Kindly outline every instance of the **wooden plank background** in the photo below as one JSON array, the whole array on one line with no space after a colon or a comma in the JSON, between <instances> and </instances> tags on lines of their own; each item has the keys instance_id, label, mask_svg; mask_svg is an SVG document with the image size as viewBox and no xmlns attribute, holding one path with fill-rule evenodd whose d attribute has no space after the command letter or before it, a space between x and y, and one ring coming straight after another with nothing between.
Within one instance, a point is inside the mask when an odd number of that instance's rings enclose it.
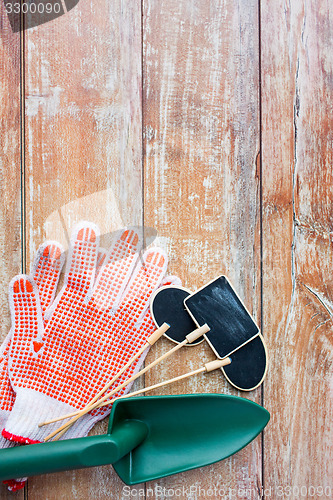
<instances>
[{"instance_id":1,"label":"wooden plank background","mask_svg":"<svg viewBox=\"0 0 333 500\"><path fill-rule=\"evenodd\" d=\"M244 396L264 405L271 413L271 421L264 434L239 453L219 464L126 489L111 466L32 478L24 490L14 495L21 500L86 499L171 498L174 491L182 491L181 498L200 499L217 489L209 498L239 499L280 498L333 498L333 465L332 329L333 301L332 268L333 196L332 153L333 23L329 0L301 0L297 2L241 0L133 0L81 0L71 12L44 25L13 35L1 3L0 63L1 203L0 207L2 338L9 329L7 286L13 275L28 268L35 250L45 237L59 237L65 243L72 224L86 216L101 224L105 246L110 233L123 224L141 227L150 242L153 228L157 233L156 241L170 252L170 271L179 275L190 290L198 287L218 274L227 274L259 324L268 344L270 365L264 386ZM208 348L202 345L185 350L144 379L147 385L194 368L213 357ZM219 372L174 386L164 393L219 392L242 395L229 386ZM167 339L151 350L150 361L169 348ZM94 428L96 434L106 430L105 421ZM13 496L0 486L0 499Z\"/></svg>"}]
</instances>

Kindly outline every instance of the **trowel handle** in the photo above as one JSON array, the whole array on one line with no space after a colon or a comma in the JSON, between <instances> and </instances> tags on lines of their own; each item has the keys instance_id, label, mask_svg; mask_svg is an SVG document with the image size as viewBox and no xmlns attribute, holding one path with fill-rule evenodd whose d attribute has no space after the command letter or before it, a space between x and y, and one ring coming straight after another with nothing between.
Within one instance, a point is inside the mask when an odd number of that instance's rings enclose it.
<instances>
[{"instance_id":1,"label":"trowel handle","mask_svg":"<svg viewBox=\"0 0 333 500\"><path fill-rule=\"evenodd\" d=\"M114 463L127 454L146 438L148 431L147 425L140 421L124 421L124 423L113 429L112 435L108 434L67 440L15 447L0 451L0 480L4 480L53 472L83 468Z\"/></svg>"}]
</instances>

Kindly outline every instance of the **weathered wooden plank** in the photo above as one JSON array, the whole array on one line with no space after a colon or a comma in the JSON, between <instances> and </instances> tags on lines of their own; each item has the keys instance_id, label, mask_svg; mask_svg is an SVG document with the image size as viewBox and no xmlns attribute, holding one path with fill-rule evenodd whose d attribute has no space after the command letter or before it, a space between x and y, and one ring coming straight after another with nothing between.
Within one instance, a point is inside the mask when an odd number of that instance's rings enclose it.
<instances>
[{"instance_id":1,"label":"weathered wooden plank","mask_svg":"<svg viewBox=\"0 0 333 500\"><path fill-rule=\"evenodd\" d=\"M205 2L143 1L144 68L144 110L145 225L156 228L161 244L166 247L171 257L170 270L181 276L185 286L195 289L219 274L226 273L256 318L260 320L260 249L259 174L256 161L259 147L258 60L258 7L256 2L209 1ZM241 495L245 489L251 492L252 499L261 497L261 442L259 438L249 447L223 463L150 483L151 497L169 498L163 488L182 492L184 498L203 498L204 493L218 488L214 498L221 498L224 489L227 495ZM205 360L214 358L208 347L202 346L185 349L146 377L146 385L174 376L199 366ZM236 393L224 380L220 373L214 373L164 390L159 393L206 392ZM161 341L151 352L150 360L170 347L170 343ZM261 391L246 396L260 402Z\"/></svg>"},{"instance_id":2,"label":"weathered wooden plank","mask_svg":"<svg viewBox=\"0 0 333 500\"><path fill-rule=\"evenodd\" d=\"M272 413L272 420L265 435L265 486L272 499L278 495L285 498L332 498L332 442L332 418L333 410L332 387L332 330L333 298L332 275L332 122L332 73L333 69L332 42L333 27L329 2L288 2L262 3L262 99L263 121L262 139L263 149L263 241L264 255L263 274L265 335L268 339L272 359L270 372L265 388L265 405Z\"/></svg>"},{"instance_id":3,"label":"weathered wooden plank","mask_svg":"<svg viewBox=\"0 0 333 500\"><path fill-rule=\"evenodd\" d=\"M58 19L26 32L26 156L27 168L26 179L27 201L27 254L29 259L44 237L60 237L64 243L74 223L84 217L101 224L103 233L110 233L121 223L142 226L141 165L141 10L139 1L127 2L119 0L115 2L82 0L72 11ZM29 480L28 498L68 499L72 498L121 499L123 485L110 466L91 470L45 476ZM94 432L106 432L106 423L97 426Z\"/></svg>"},{"instance_id":4,"label":"weathered wooden plank","mask_svg":"<svg viewBox=\"0 0 333 500\"><path fill-rule=\"evenodd\" d=\"M21 207L20 184L21 171L20 160L20 40L20 33L13 33L5 11L4 4L0 5L0 104L0 139L1 143L0 154L0 174L1 178L0 189L1 202L0 209L0 229L1 237L0 244L1 252L0 273L1 277L0 296L1 309L2 313L1 318L0 344L10 329L10 318L8 302L8 284L12 277L21 271ZM11 496L6 487L0 484L0 498L5 500ZM24 491L16 494L18 498L24 499Z\"/></svg>"}]
</instances>

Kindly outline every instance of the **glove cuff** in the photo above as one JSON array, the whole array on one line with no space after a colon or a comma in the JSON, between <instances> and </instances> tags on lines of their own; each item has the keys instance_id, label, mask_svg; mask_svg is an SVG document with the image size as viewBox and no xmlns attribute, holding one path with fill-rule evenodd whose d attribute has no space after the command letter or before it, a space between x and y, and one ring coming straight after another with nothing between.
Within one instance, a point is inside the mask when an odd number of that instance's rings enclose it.
<instances>
[{"instance_id":1,"label":"glove cuff","mask_svg":"<svg viewBox=\"0 0 333 500\"><path fill-rule=\"evenodd\" d=\"M26 483L26 479L22 480L23 481L13 479L11 480L9 480L3 481L3 484L7 486L8 490L11 492L15 492L20 490L23 489Z\"/></svg>"},{"instance_id":2,"label":"glove cuff","mask_svg":"<svg viewBox=\"0 0 333 500\"><path fill-rule=\"evenodd\" d=\"M43 442L46 436L61 426L63 421L56 422L39 428L40 423L77 411L77 409L70 405L56 400L51 397L27 388L16 388L16 398L14 406L9 416L2 432L2 436L11 441L23 444L31 444ZM97 419L88 414L82 418L64 435L63 439L67 439L86 435Z\"/></svg>"}]
</instances>

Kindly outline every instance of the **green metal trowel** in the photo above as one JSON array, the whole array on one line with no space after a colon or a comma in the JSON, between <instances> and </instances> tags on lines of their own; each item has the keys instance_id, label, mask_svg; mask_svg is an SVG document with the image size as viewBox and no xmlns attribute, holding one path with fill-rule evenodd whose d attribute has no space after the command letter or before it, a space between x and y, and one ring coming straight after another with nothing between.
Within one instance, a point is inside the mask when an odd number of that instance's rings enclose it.
<instances>
[{"instance_id":1,"label":"green metal trowel","mask_svg":"<svg viewBox=\"0 0 333 500\"><path fill-rule=\"evenodd\" d=\"M116 401L112 408L107 435L101 435L11 448L0 451L0 480L4 480L53 472L112 464L119 476L126 484L131 485L155 479L217 462L237 452L249 443L264 429L270 418L268 411L251 401L233 396L214 394L193 394L195 395L136 397Z\"/></svg>"}]
</instances>

